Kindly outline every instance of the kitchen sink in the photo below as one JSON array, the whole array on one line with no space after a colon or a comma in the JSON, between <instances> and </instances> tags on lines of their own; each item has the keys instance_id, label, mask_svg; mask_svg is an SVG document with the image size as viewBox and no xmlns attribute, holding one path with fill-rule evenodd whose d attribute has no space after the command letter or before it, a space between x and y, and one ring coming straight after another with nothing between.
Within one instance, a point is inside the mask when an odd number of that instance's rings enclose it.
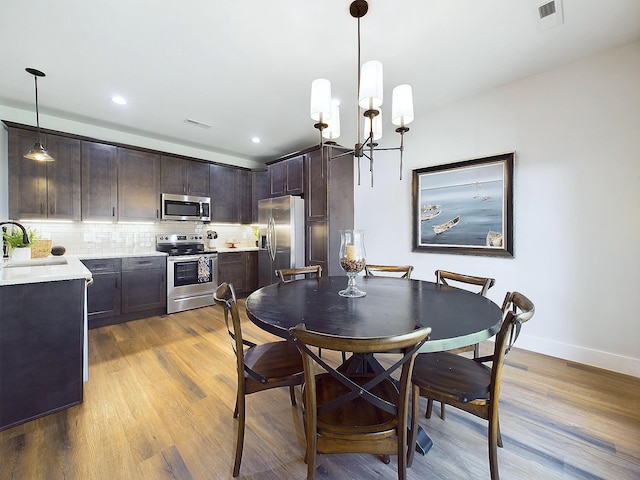
<instances>
[{"instance_id":1,"label":"kitchen sink","mask_svg":"<svg viewBox=\"0 0 640 480\"><path fill-rule=\"evenodd\" d=\"M19 261L9 260L2 265L4 269L5 268L28 267L43 266L66 265L67 263L66 258L53 256L54 257L35 258L27 260Z\"/></svg>"}]
</instances>

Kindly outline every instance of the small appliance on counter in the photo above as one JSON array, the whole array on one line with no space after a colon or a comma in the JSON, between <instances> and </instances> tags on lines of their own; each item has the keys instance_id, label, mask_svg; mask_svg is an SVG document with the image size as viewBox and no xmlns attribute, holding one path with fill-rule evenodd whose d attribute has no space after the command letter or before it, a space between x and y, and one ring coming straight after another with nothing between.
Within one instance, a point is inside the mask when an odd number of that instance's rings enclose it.
<instances>
[{"instance_id":1,"label":"small appliance on counter","mask_svg":"<svg viewBox=\"0 0 640 480\"><path fill-rule=\"evenodd\" d=\"M218 254L214 252L205 252L205 248L203 235L197 234L157 234L156 239L156 251L168 253L167 262L167 313L173 313L214 304L213 295L217 287Z\"/></svg>"}]
</instances>

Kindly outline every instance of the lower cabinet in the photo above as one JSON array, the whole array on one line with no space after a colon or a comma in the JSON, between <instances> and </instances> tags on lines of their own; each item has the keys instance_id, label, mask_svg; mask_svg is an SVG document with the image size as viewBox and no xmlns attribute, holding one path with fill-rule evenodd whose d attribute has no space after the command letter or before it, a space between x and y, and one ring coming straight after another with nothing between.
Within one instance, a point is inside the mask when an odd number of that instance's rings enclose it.
<instances>
[{"instance_id":1,"label":"lower cabinet","mask_svg":"<svg viewBox=\"0 0 640 480\"><path fill-rule=\"evenodd\" d=\"M258 253L255 251L240 251L236 252L223 252L218 254L218 280L220 283L224 282L232 284L237 294L248 294L257 289L258 283L258 273L257 269L258 259Z\"/></svg>"},{"instance_id":2,"label":"lower cabinet","mask_svg":"<svg viewBox=\"0 0 640 480\"><path fill-rule=\"evenodd\" d=\"M87 299L88 320L90 329L98 319L113 317L120 315L121 311L121 259L117 258L111 258L107 259L98 259L82 260L83 264L92 272L93 282L88 288Z\"/></svg>"},{"instance_id":3,"label":"lower cabinet","mask_svg":"<svg viewBox=\"0 0 640 480\"><path fill-rule=\"evenodd\" d=\"M67 408L83 402L83 367L84 305L85 279L68 280L1 286L0 294L0 431ZM2 461L6 465L12 461L5 456Z\"/></svg>"},{"instance_id":4,"label":"lower cabinet","mask_svg":"<svg viewBox=\"0 0 640 480\"><path fill-rule=\"evenodd\" d=\"M93 284L88 287L87 296L88 322L89 329L122 322L153 315L166 314L166 258L162 256L144 256L142 257L132 257L82 260L83 264L92 272Z\"/></svg>"},{"instance_id":5,"label":"lower cabinet","mask_svg":"<svg viewBox=\"0 0 640 480\"><path fill-rule=\"evenodd\" d=\"M122 259L122 313L145 311L160 308L166 308L167 291L166 286L166 257L128 257Z\"/></svg>"}]
</instances>

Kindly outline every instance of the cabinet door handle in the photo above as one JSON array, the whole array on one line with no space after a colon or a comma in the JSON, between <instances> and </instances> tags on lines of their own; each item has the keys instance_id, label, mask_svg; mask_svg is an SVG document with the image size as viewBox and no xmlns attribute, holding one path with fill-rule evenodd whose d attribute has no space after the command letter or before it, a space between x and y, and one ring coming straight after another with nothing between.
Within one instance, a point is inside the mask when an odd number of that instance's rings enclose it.
<instances>
[{"instance_id":1,"label":"cabinet door handle","mask_svg":"<svg viewBox=\"0 0 640 480\"><path fill-rule=\"evenodd\" d=\"M112 217L115 217L115 206L113 206L112 209Z\"/></svg>"}]
</instances>

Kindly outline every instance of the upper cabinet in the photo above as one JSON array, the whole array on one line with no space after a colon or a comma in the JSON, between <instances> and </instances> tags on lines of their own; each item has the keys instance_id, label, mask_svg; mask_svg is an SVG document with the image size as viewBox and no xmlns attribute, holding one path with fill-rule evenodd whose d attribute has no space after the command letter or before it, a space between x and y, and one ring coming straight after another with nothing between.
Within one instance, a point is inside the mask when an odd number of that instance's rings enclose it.
<instances>
[{"instance_id":1,"label":"upper cabinet","mask_svg":"<svg viewBox=\"0 0 640 480\"><path fill-rule=\"evenodd\" d=\"M81 203L80 190L80 140L52 134L41 134L41 141L54 159L54 162L40 162L26 159L22 156L32 148L37 138L36 131L9 128L9 214L12 219L39 219L80 220Z\"/></svg>"},{"instance_id":2,"label":"upper cabinet","mask_svg":"<svg viewBox=\"0 0 640 480\"><path fill-rule=\"evenodd\" d=\"M118 148L114 146L95 142L82 141L82 220L99 221L116 221L118 204Z\"/></svg>"},{"instance_id":3,"label":"upper cabinet","mask_svg":"<svg viewBox=\"0 0 640 480\"><path fill-rule=\"evenodd\" d=\"M48 131L41 132L41 141L56 161L42 162L24 159L23 155L31 149L36 141L36 131L31 127L5 121L9 142L9 212L11 219L44 219L141 222L155 222L160 220L160 193L211 197L211 222L248 224L257 221L257 199L270 197L267 172L261 172L254 181L254 173L247 169L210 163L158 152L111 144L88 138ZM285 176L290 176L289 184L303 181L295 176L303 171L300 163L298 174L295 168L285 169ZM259 187L259 193L253 193L254 182Z\"/></svg>"},{"instance_id":4,"label":"upper cabinet","mask_svg":"<svg viewBox=\"0 0 640 480\"><path fill-rule=\"evenodd\" d=\"M118 148L118 221L156 221L160 219L160 156L153 153L124 148Z\"/></svg>"},{"instance_id":5,"label":"upper cabinet","mask_svg":"<svg viewBox=\"0 0 640 480\"><path fill-rule=\"evenodd\" d=\"M252 196L251 209L251 223L258 223L258 202L263 199L270 198L269 181L269 176L268 171L251 171L251 192Z\"/></svg>"},{"instance_id":6,"label":"upper cabinet","mask_svg":"<svg viewBox=\"0 0 640 480\"><path fill-rule=\"evenodd\" d=\"M268 167L270 186L270 196L274 197L286 195L303 195L304 191L304 155L300 155L289 159L270 164Z\"/></svg>"},{"instance_id":7,"label":"upper cabinet","mask_svg":"<svg viewBox=\"0 0 640 480\"><path fill-rule=\"evenodd\" d=\"M210 180L209 171L210 165L207 163L163 155L161 158L161 193L166 193L206 197L210 195Z\"/></svg>"}]
</instances>

